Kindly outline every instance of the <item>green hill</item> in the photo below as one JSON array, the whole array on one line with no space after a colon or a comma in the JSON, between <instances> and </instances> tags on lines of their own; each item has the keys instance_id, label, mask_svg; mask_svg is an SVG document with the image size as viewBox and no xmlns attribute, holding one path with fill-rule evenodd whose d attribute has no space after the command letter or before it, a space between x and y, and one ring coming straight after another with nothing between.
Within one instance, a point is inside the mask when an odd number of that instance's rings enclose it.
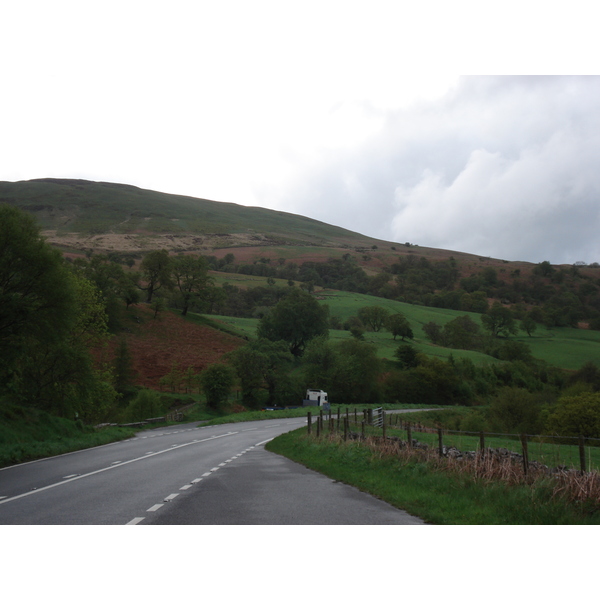
<instances>
[{"instance_id":1,"label":"green hill","mask_svg":"<svg viewBox=\"0 0 600 600\"><path fill-rule=\"evenodd\" d=\"M80 180L40 179L20 182L0 182L0 201L14 205L33 214L44 230L55 230L59 235L76 234L155 234L159 233L213 235L234 234L247 236L247 242L264 243L265 241L311 245L365 244L372 242L370 238L302 216L256 207L247 207L235 204L150 191L128 185Z\"/></svg>"}]
</instances>

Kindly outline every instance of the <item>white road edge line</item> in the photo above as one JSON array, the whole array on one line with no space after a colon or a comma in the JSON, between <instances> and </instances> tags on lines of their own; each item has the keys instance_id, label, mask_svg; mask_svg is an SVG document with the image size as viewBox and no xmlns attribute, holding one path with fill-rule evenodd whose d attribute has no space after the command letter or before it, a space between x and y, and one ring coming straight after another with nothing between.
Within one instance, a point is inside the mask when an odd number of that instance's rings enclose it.
<instances>
[{"instance_id":1,"label":"white road edge line","mask_svg":"<svg viewBox=\"0 0 600 600\"><path fill-rule=\"evenodd\" d=\"M136 525L145 519L145 517L137 517L125 524L128 525Z\"/></svg>"},{"instance_id":2,"label":"white road edge line","mask_svg":"<svg viewBox=\"0 0 600 600\"><path fill-rule=\"evenodd\" d=\"M149 508L146 512L152 512L156 511L164 505L163 503L159 504L156 504Z\"/></svg>"},{"instance_id":3,"label":"white road edge line","mask_svg":"<svg viewBox=\"0 0 600 600\"><path fill-rule=\"evenodd\" d=\"M88 473L76 476L69 479L63 479L62 481L15 496L9 497L0 501L0 504L2 504L22 498L43 491L87 477L94 475L113 469L117 468L167 452L194 444L213 440L217 438L227 437L238 432L233 432L218 436L214 436L210 438L206 438L197 442L190 442L176 447L178 448L170 448L156 452L151 455L146 455L127 461Z\"/></svg>"}]
</instances>

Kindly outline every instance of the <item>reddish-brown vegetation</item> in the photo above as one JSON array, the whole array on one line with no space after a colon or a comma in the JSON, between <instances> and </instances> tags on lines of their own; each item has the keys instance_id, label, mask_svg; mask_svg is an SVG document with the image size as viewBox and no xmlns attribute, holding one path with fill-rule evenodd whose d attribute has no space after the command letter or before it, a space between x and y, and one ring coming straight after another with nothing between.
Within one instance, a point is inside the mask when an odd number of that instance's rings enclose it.
<instances>
[{"instance_id":1,"label":"reddish-brown vegetation","mask_svg":"<svg viewBox=\"0 0 600 600\"><path fill-rule=\"evenodd\" d=\"M127 330L112 339L109 346L109 353L113 354L121 339L125 339L136 373L135 384L153 389L160 389L160 379L175 367L185 370L192 367L197 374L207 365L219 361L225 353L233 350L245 342L241 339L212 328L194 324L170 312L161 313L153 319L154 312L148 307L142 306L128 311L132 317L139 319L139 323L132 319L127 321Z\"/></svg>"}]
</instances>

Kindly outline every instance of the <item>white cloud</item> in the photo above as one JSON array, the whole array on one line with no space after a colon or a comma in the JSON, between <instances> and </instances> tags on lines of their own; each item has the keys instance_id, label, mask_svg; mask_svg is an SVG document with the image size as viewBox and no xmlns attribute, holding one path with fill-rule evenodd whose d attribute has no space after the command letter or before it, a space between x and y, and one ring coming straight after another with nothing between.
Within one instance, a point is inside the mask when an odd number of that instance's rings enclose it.
<instances>
[{"instance_id":1,"label":"white cloud","mask_svg":"<svg viewBox=\"0 0 600 600\"><path fill-rule=\"evenodd\" d=\"M515 259L566 261L599 259L592 227L596 226L600 78L478 77L458 79L454 74L459 68L465 72L539 72L525 50L531 46L530 29L536 25L536 56L551 56L560 71L567 72L564 47L555 44L555 30L566 36L571 25L563 12L550 7L528 14L527 2L505 3L489 28L489 9L469 2L312 2L222 2L175 0L168 4L134 0L74 2L24 0L1 5L0 17L7 25L0 40L5 85L0 100L0 180L14 180L41 177L74 177L128 183L157 190L300 213L370 235ZM579 56L593 56L594 19L576 19L576 37L568 43ZM516 58L506 64L508 39Z\"/></svg>"}]
</instances>

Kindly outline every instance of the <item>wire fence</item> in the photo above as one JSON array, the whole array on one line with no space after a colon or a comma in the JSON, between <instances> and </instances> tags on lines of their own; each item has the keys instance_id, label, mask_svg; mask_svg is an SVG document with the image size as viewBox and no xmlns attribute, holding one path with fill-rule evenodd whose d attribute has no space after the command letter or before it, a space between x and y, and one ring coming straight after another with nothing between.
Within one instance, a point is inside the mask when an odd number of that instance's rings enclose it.
<instances>
[{"instance_id":1,"label":"wire fence","mask_svg":"<svg viewBox=\"0 0 600 600\"><path fill-rule=\"evenodd\" d=\"M339 407L337 413L330 411L325 414L321 411L317 415L307 414L308 432L318 436L325 433L337 433L345 439L381 439L396 442L401 446L425 450L435 449L440 457L463 460L483 455L493 455L501 459L521 464L525 475L531 469L546 469L551 472L579 471L580 473L600 471L600 439L595 438L503 433L462 431L431 427L405 420L398 414L386 414L382 408L366 409L361 411L345 409L343 413Z\"/></svg>"}]
</instances>

